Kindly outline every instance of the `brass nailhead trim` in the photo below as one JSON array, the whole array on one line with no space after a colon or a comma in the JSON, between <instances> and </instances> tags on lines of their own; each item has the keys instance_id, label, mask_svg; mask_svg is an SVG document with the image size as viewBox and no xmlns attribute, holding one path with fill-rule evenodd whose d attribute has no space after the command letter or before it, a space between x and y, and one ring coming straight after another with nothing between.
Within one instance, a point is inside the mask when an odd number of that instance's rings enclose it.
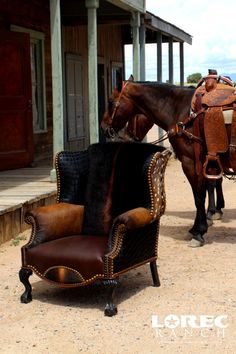
<instances>
[{"instance_id":1,"label":"brass nailhead trim","mask_svg":"<svg viewBox=\"0 0 236 354\"><path fill-rule=\"evenodd\" d=\"M113 261L115 257L119 254L123 241L123 238L126 228L124 224L120 224L115 227L113 240L112 247L113 251L112 249L105 257L106 257L106 273L105 271L106 276L110 277L113 275L114 269L114 265ZM110 263L111 261L111 265Z\"/></svg>"},{"instance_id":2,"label":"brass nailhead trim","mask_svg":"<svg viewBox=\"0 0 236 354\"><path fill-rule=\"evenodd\" d=\"M29 268L33 271L41 278L52 284L56 284L62 287L77 287L81 286L86 285L100 278L104 278L104 274L97 274L91 278L83 281L84 282L78 283L68 284L56 282L49 279L45 278L44 273L45 275L47 271L42 274L33 266L31 265L25 265L24 268ZM75 270L74 270L71 268L63 266L63 268L64 268L75 271L76 273L81 274ZM58 267L60 267L59 265ZM50 267L49 269L51 269Z\"/></svg>"},{"instance_id":3,"label":"brass nailhead trim","mask_svg":"<svg viewBox=\"0 0 236 354\"><path fill-rule=\"evenodd\" d=\"M60 196L61 190L61 184L59 171L59 167L58 163L59 157L60 152L56 154L55 161L56 176L57 180L57 195L56 202L59 203Z\"/></svg>"}]
</instances>

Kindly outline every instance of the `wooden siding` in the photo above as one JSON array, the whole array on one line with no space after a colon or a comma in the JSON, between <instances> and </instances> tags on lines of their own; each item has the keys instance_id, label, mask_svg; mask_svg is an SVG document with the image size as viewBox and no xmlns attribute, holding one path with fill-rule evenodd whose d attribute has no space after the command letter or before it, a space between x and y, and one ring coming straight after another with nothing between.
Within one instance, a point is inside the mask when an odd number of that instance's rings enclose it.
<instances>
[{"instance_id":1,"label":"wooden siding","mask_svg":"<svg viewBox=\"0 0 236 354\"><path fill-rule=\"evenodd\" d=\"M43 154L52 151L52 92L51 65L51 50L50 27L50 15L49 0L14 0L8 1L0 0L0 29L10 30L10 26L15 25L44 33L45 37L44 48L45 46L45 65L46 87L46 104L47 126L47 132L44 133L34 134L34 142L35 158L39 157Z\"/></svg>"},{"instance_id":2,"label":"wooden siding","mask_svg":"<svg viewBox=\"0 0 236 354\"><path fill-rule=\"evenodd\" d=\"M121 31L121 27L119 26L107 25L99 25L98 28L98 56L105 57L106 59L107 64L109 64L109 61L123 62L122 36Z\"/></svg>"},{"instance_id":3,"label":"wooden siding","mask_svg":"<svg viewBox=\"0 0 236 354\"><path fill-rule=\"evenodd\" d=\"M110 71L112 62L118 62L123 63L123 54L122 35L120 26L105 25L98 25L98 36L97 40L98 44L98 57L104 59L103 62L106 68ZM88 72L87 62L88 56L87 31L87 26L68 26L63 28L63 45L65 53L78 54L84 59L85 66L84 71L84 77L87 78Z\"/></svg>"},{"instance_id":4,"label":"wooden siding","mask_svg":"<svg viewBox=\"0 0 236 354\"><path fill-rule=\"evenodd\" d=\"M83 94L83 103L84 125L84 129L86 138L85 141L85 145L83 145L83 149L87 147L89 143L89 132L88 109L88 63L87 65L88 59L87 32L87 26L70 26L66 27L63 27L62 32L63 44L64 60L68 54L79 55L81 59L81 62L83 66L83 88L82 86ZM66 142L67 148L72 151L77 150L81 150L80 140L72 142ZM67 83L67 78L64 78L64 82ZM65 112L64 116L66 117L67 113ZM65 90L66 93L66 87Z\"/></svg>"},{"instance_id":5,"label":"wooden siding","mask_svg":"<svg viewBox=\"0 0 236 354\"><path fill-rule=\"evenodd\" d=\"M105 91L104 93L98 92L99 96L99 100L105 98L105 102L100 102L100 106L106 107L108 97L112 91L112 63L120 63L121 67L123 64L123 51L121 27L112 25L99 25L98 28L97 38L98 56L98 64L104 65L104 87ZM79 25L81 26L64 26L62 31L64 57L68 54L80 55L83 65L83 89L84 97L83 101L84 107L84 120L85 130L88 138L89 134L88 109L88 54L87 31L87 26ZM71 142L69 146L71 150L75 150L75 146ZM66 78L64 78L64 82L66 82Z\"/></svg>"},{"instance_id":6,"label":"wooden siding","mask_svg":"<svg viewBox=\"0 0 236 354\"><path fill-rule=\"evenodd\" d=\"M52 106L52 87L51 64L51 49L50 26L50 0L12 0L10 1L0 0L0 28L10 30L11 25L19 26L44 33L45 37L44 45L45 51L46 103L47 127L47 132L34 134L34 146L35 160L38 161L43 156L51 155L53 147L53 129ZM122 27L117 25L98 25L98 55L99 63L104 65L104 86L105 90L104 94L100 95L100 99L105 98L104 104L98 103L102 106L106 106L108 97L111 93L112 89L112 63L118 63L122 66L123 60ZM83 98L87 144L89 141L88 102L88 56L87 29L86 25L63 26L62 31L63 53L77 54L81 56L83 63Z\"/></svg>"}]
</instances>

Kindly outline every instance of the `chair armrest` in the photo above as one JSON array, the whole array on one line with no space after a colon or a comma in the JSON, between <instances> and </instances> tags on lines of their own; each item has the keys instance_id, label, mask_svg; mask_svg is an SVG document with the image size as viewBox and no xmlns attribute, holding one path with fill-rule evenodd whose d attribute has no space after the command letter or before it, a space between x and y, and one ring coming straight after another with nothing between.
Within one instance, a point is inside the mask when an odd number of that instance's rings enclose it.
<instances>
[{"instance_id":1,"label":"chair armrest","mask_svg":"<svg viewBox=\"0 0 236 354\"><path fill-rule=\"evenodd\" d=\"M60 238L81 233L83 221L84 211L84 206L66 203L59 203L46 206L39 207L34 209L26 214L25 218L25 222L32 225L32 231L31 238L29 242L32 246L33 245Z\"/></svg>"},{"instance_id":2,"label":"chair armrest","mask_svg":"<svg viewBox=\"0 0 236 354\"><path fill-rule=\"evenodd\" d=\"M108 246L109 254L117 253L117 250L121 248L123 241L123 237L128 234L133 232L133 231L141 229L150 224L151 224L154 219L148 209L140 207L128 211L116 217L113 223L109 236Z\"/></svg>"},{"instance_id":3,"label":"chair armrest","mask_svg":"<svg viewBox=\"0 0 236 354\"><path fill-rule=\"evenodd\" d=\"M143 227L148 224L149 224L153 221L153 217L148 209L141 207L140 207L128 211L120 215L114 220L114 224L113 225L117 227L118 224L124 224L127 230L132 230Z\"/></svg>"},{"instance_id":4,"label":"chair armrest","mask_svg":"<svg viewBox=\"0 0 236 354\"><path fill-rule=\"evenodd\" d=\"M118 216L114 221L109 237L107 254L104 256L105 272L108 278L112 278L115 274L117 275L129 268L146 262L146 260L154 260L157 256L157 249L159 229L159 218L154 218L148 209L140 208L142 207L130 210Z\"/></svg>"}]
</instances>

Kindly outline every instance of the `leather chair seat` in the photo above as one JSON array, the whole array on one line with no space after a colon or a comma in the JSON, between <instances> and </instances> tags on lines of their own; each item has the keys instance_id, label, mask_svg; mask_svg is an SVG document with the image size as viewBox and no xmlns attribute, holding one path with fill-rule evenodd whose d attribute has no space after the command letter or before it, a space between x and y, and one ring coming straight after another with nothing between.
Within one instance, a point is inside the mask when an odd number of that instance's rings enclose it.
<instances>
[{"instance_id":1,"label":"leather chair seat","mask_svg":"<svg viewBox=\"0 0 236 354\"><path fill-rule=\"evenodd\" d=\"M67 284L75 282L78 283L82 281L88 281L93 278L94 274L103 276L104 270L104 266L103 257L105 254L107 246L107 236L73 235L41 244L36 247L27 249L25 256L26 265L33 265L37 273L49 280Z\"/></svg>"}]
</instances>

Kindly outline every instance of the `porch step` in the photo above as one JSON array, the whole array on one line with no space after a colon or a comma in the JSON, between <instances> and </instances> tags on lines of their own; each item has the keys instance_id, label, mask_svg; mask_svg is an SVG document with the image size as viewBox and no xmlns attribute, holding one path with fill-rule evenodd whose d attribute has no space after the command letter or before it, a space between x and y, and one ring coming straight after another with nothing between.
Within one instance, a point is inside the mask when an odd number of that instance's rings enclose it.
<instances>
[{"instance_id":1,"label":"porch step","mask_svg":"<svg viewBox=\"0 0 236 354\"><path fill-rule=\"evenodd\" d=\"M0 244L8 241L27 229L30 226L24 222L24 217L26 212L38 206L46 205L54 203L56 200L56 183L51 183L49 178L51 167L36 167L34 168L25 168L16 170L2 171L0 173Z\"/></svg>"}]
</instances>

